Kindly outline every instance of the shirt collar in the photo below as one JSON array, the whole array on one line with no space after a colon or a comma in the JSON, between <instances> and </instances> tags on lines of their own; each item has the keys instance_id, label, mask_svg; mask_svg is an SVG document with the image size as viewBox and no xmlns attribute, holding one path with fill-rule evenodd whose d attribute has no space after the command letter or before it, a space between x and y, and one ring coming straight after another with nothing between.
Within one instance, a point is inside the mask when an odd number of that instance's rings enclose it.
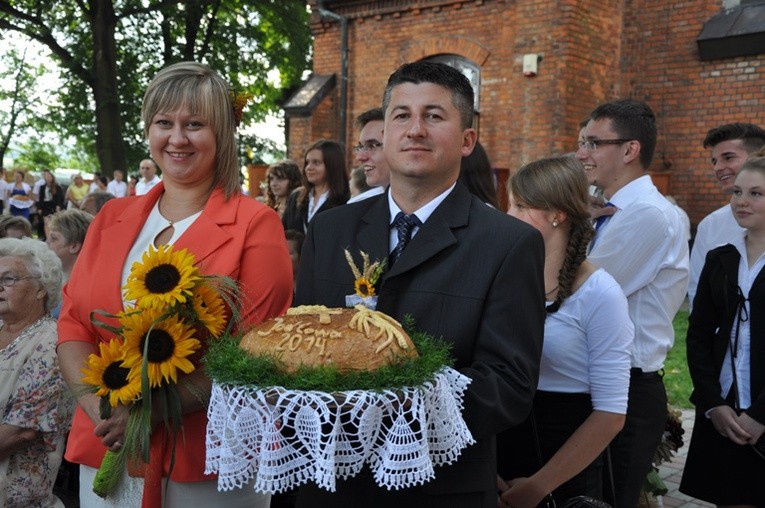
<instances>
[{"instance_id":1,"label":"shirt collar","mask_svg":"<svg viewBox=\"0 0 765 508\"><path fill-rule=\"evenodd\" d=\"M608 201L619 209L623 209L637 200L642 193L654 187L650 175L646 174L630 182L617 191Z\"/></svg>"},{"instance_id":2,"label":"shirt collar","mask_svg":"<svg viewBox=\"0 0 765 508\"><path fill-rule=\"evenodd\" d=\"M449 188L432 200L414 212L414 213L423 225L430 216L456 186L456 180ZM388 200L390 212L389 224L393 224L394 221L398 213L402 211L394 200L390 191L388 193Z\"/></svg>"}]
</instances>

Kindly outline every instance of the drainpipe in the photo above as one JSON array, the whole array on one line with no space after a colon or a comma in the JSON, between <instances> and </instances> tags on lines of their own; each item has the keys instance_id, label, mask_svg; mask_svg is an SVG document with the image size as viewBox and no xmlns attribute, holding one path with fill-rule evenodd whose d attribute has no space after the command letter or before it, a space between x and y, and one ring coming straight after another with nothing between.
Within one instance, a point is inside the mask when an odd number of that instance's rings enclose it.
<instances>
[{"instance_id":1,"label":"drainpipe","mask_svg":"<svg viewBox=\"0 0 765 508\"><path fill-rule=\"evenodd\" d=\"M347 18L327 9L324 8L324 2L319 0L318 5L318 12L320 16L340 22L341 34L341 60L340 93L340 125L339 140L344 149L346 145L347 129L347 95L348 73L348 25Z\"/></svg>"}]
</instances>

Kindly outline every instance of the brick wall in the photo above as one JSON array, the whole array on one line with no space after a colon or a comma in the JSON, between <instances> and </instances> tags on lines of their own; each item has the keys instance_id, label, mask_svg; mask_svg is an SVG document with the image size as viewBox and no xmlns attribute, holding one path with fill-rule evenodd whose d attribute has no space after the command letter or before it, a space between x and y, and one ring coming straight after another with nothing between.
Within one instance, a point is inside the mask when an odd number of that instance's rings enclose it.
<instances>
[{"instance_id":1,"label":"brick wall","mask_svg":"<svg viewBox=\"0 0 765 508\"><path fill-rule=\"evenodd\" d=\"M660 133L654 170L671 172L671 192L688 212L694 225L710 211L724 204L728 200L721 192L711 170L708 151L700 145L707 131L720 124L734 122L750 122L765 126L765 70L762 56L737 58L702 62L699 58L695 40L704 22L720 10L720 1L696 1L661 2L640 0L627 2L631 10L642 13L641 17L627 17L624 26L624 37L622 86L638 97L647 100L656 111Z\"/></svg>"},{"instance_id":2,"label":"brick wall","mask_svg":"<svg viewBox=\"0 0 765 508\"><path fill-rule=\"evenodd\" d=\"M379 105L387 77L399 64L438 54L457 54L473 61L481 68L479 136L496 167L512 168L538 158L574 150L579 123L599 102L627 96L648 101L658 116L659 137L655 160L650 170L669 180L668 190L689 213L693 224L725 202L710 171L709 153L700 144L708 129L724 122L748 121L765 125L763 57L745 57L707 62L699 61L695 42L704 22L721 8L720 0L675 1L657 0L598 1L550 0L417 0L339 0L325 3L326 8L347 17L349 31L347 128L349 146L355 143L354 118L364 110ZM288 148L290 156L301 161L303 148L320 137L336 138L339 131L339 86L306 118L290 118ZM312 25L314 36L314 72L340 76L340 25L313 14ZM522 75L522 56L527 53L541 54L538 76L531 78Z\"/></svg>"}]
</instances>

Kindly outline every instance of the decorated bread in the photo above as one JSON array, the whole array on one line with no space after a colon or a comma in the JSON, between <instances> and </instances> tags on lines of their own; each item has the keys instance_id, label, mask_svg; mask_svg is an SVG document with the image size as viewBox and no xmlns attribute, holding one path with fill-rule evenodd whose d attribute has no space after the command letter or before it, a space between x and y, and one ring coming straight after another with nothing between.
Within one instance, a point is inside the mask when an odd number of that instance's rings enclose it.
<instances>
[{"instance_id":1,"label":"decorated bread","mask_svg":"<svg viewBox=\"0 0 765 508\"><path fill-rule=\"evenodd\" d=\"M336 367L340 372L357 371L372 371L406 357L415 358L418 354L412 340L397 321L383 313L359 305L354 308L331 308L315 305L290 308L286 315L271 319L257 325L242 338L239 346L254 356L271 355L279 359L287 372L295 372L301 365L315 367L324 365Z\"/></svg>"}]
</instances>

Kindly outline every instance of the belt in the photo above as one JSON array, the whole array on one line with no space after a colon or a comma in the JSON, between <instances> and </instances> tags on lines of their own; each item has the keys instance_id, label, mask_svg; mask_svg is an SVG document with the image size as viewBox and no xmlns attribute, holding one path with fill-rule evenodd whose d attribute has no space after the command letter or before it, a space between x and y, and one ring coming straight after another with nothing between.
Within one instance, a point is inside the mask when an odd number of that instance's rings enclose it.
<instances>
[{"instance_id":1,"label":"belt","mask_svg":"<svg viewBox=\"0 0 765 508\"><path fill-rule=\"evenodd\" d=\"M630 377L649 377L658 376L663 377L663 370L647 372L640 368L636 367L630 369Z\"/></svg>"}]
</instances>

